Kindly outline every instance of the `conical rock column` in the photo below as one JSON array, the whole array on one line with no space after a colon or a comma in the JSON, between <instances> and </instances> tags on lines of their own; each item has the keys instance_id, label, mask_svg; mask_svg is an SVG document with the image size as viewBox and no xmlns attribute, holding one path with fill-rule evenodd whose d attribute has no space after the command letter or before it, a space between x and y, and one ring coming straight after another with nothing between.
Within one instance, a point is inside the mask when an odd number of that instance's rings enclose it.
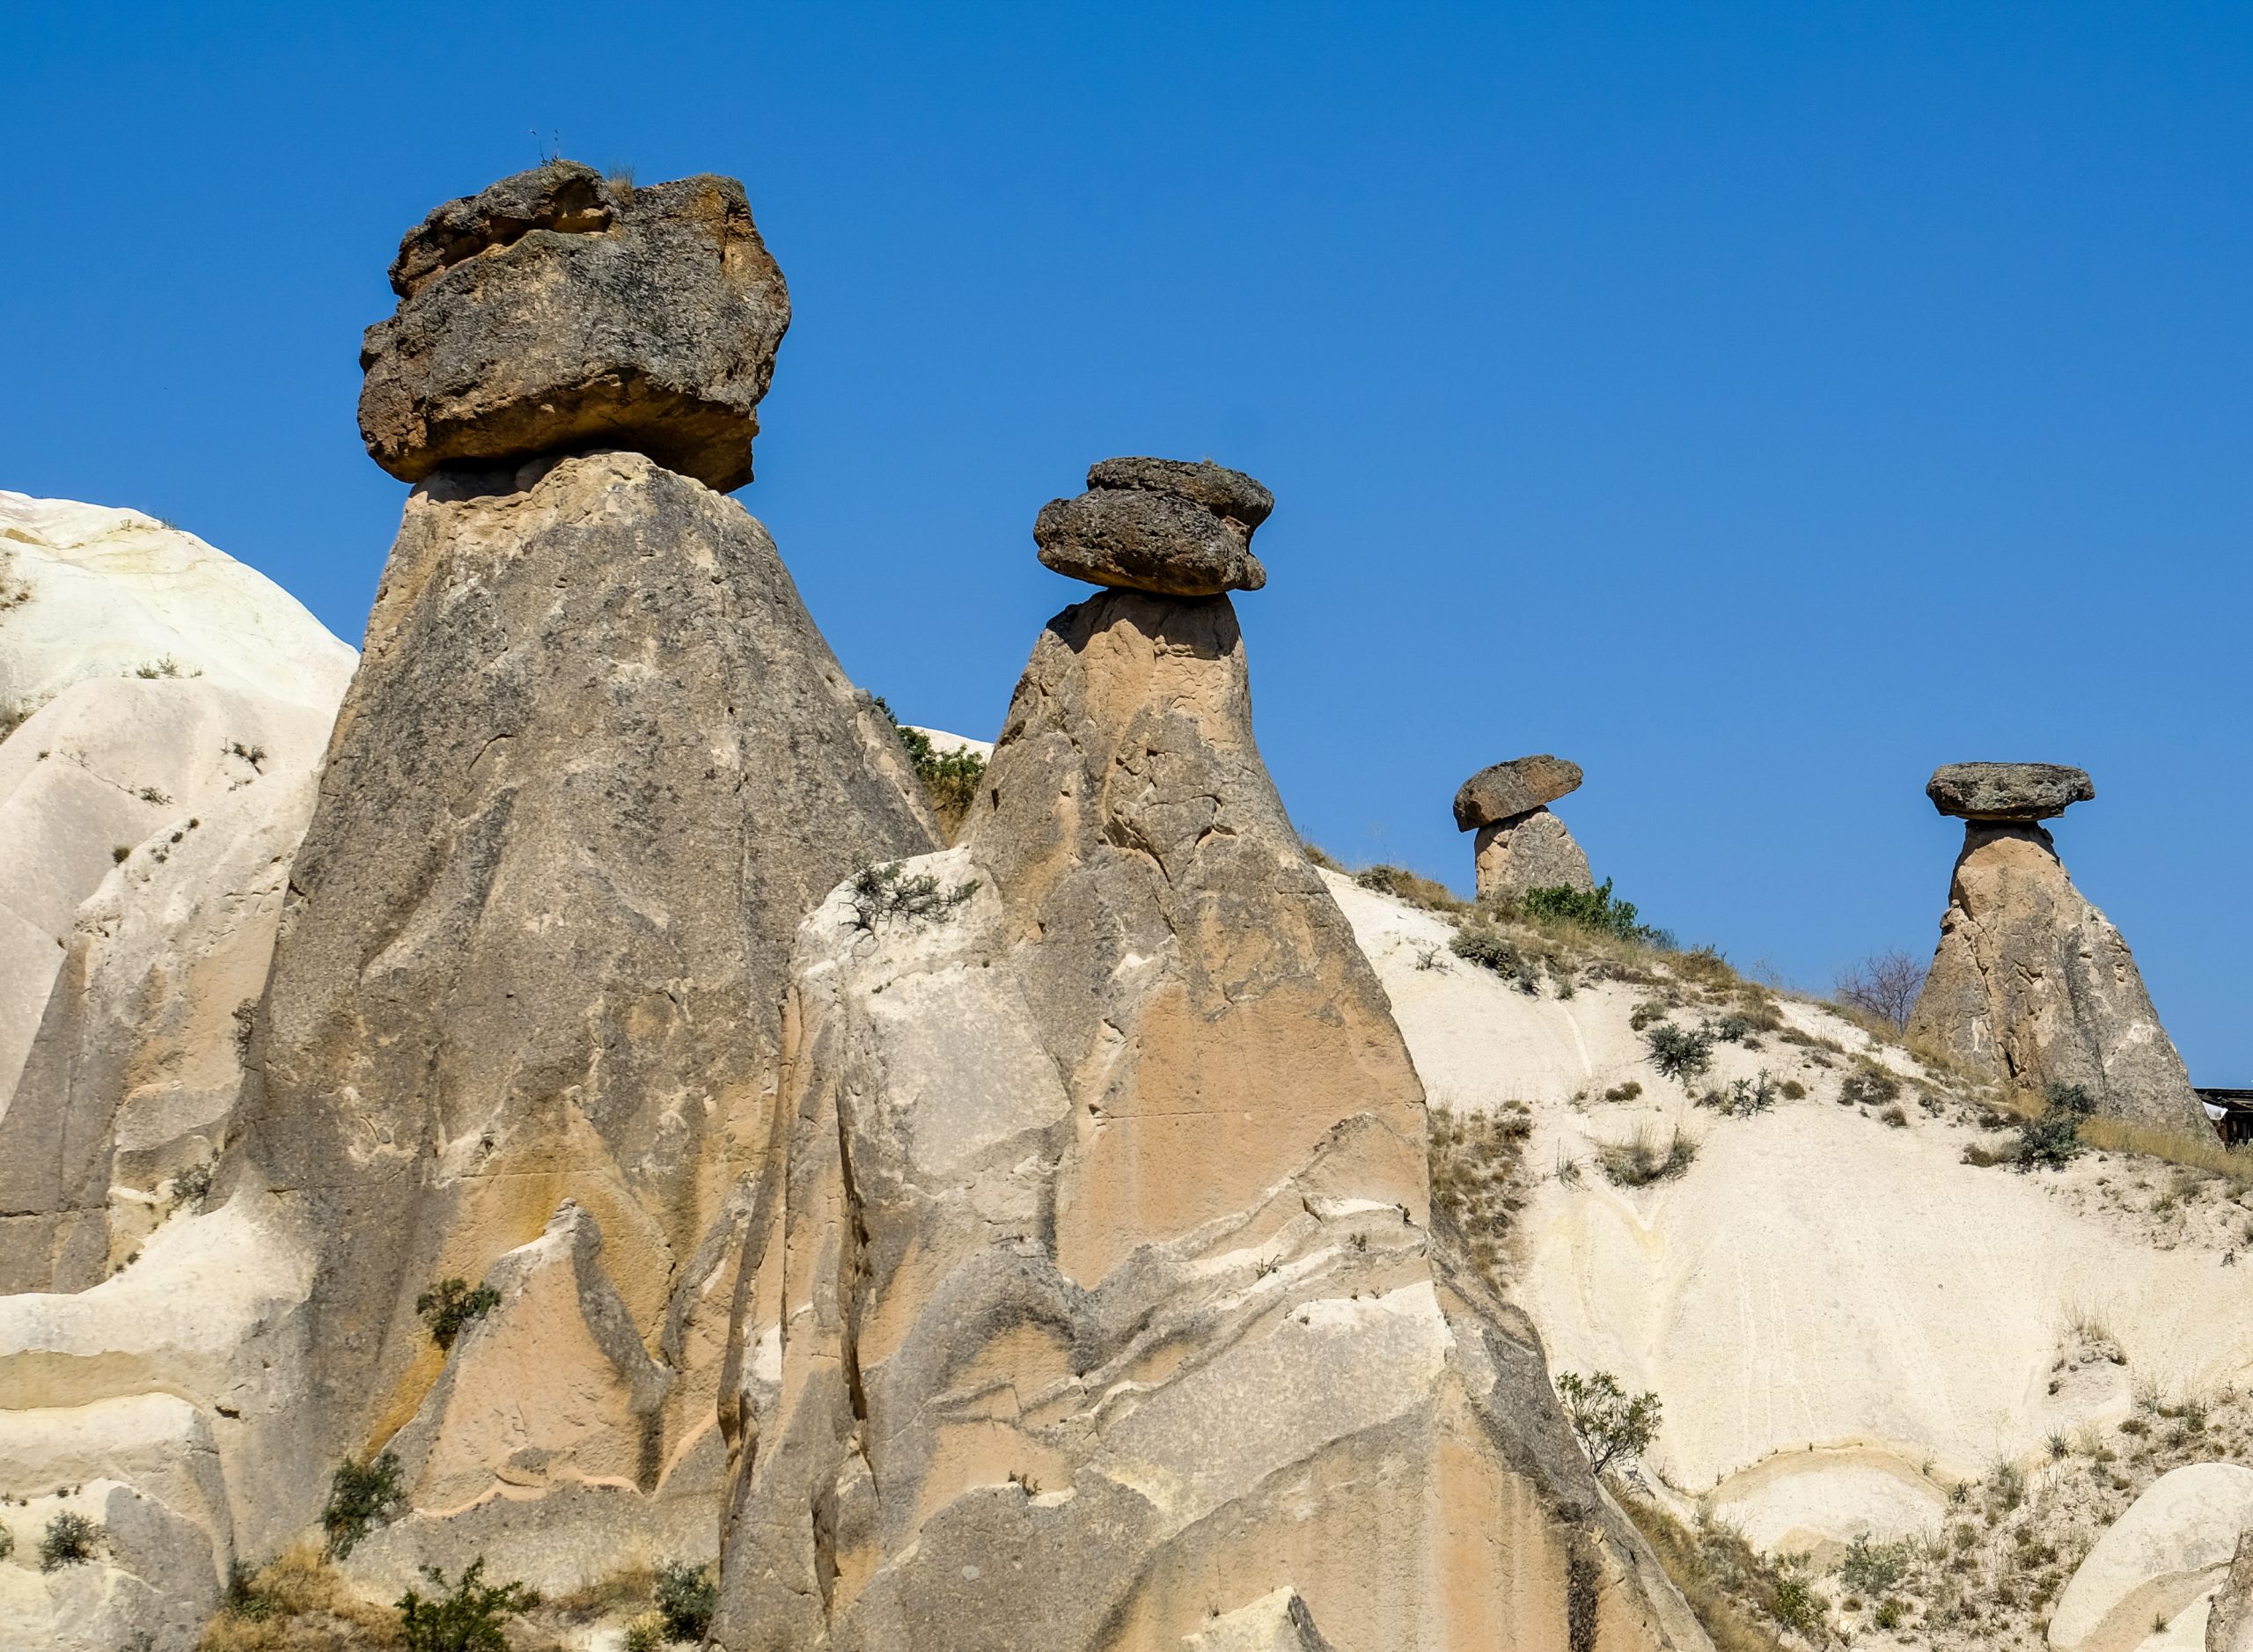
<instances>
[{"instance_id":1,"label":"conical rock column","mask_svg":"<svg viewBox=\"0 0 2253 1652\"><path fill-rule=\"evenodd\" d=\"M1926 790L1941 812L1966 819L1964 846L1956 863L1939 945L1906 1030L1962 1063L2010 1085L2038 1091L2052 1084L2081 1086L2100 1113L2164 1127L2204 1132L2209 1129L2180 1057L2162 1025L2121 932L2071 883L2049 832L2037 822L2095 795L2085 773L2052 765L1963 763L1939 769Z\"/></svg>"},{"instance_id":2,"label":"conical rock column","mask_svg":"<svg viewBox=\"0 0 2253 1652\"><path fill-rule=\"evenodd\" d=\"M1186 1646L1333 1647L1337 1652L1702 1647L1706 1641L1594 1484L1554 1403L1532 1334L1490 1302L1473 1311L1431 1242L1422 1092L1381 989L1292 829L1253 744L1244 651L1229 599L1111 591L1057 616L1034 649L962 843L837 890L800 932L778 1137L746 1251L724 1422L735 1456L715 1643L733 1652L819 1646L889 1652L1179 1652Z\"/></svg>"}]
</instances>

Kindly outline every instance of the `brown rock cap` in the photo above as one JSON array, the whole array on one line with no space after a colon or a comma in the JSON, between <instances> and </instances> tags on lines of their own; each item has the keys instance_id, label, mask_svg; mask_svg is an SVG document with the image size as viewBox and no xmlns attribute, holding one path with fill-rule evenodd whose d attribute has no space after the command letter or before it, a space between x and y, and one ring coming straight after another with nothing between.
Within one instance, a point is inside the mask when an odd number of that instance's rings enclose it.
<instances>
[{"instance_id":1,"label":"brown rock cap","mask_svg":"<svg viewBox=\"0 0 2253 1652\"><path fill-rule=\"evenodd\" d=\"M417 482L449 463L500 464L551 452L597 447L627 448L723 491L750 481L757 404L766 393L790 312L784 279L757 231L740 182L707 174L635 189L576 163L558 160L438 208L405 238L389 272L399 310L364 334L360 427L370 455L393 476Z\"/></svg>"},{"instance_id":2,"label":"brown rock cap","mask_svg":"<svg viewBox=\"0 0 2253 1652\"><path fill-rule=\"evenodd\" d=\"M1266 569L1247 548L1253 532L1273 510L1273 494L1248 475L1206 461L1193 463L1147 458L1120 458L1098 462L1088 473L1089 491L1076 497L1050 501L1037 516L1034 536L1041 562L1053 570L1096 584L1179 597L1200 597L1264 587Z\"/></svg>"},{"instance_id":3,"label":"brown rock cap","mask_svg":"<svg viewBox=\"0 0 2253 1652\"><path fill-rule=\"evenodd\" d=\"M1546 753L1500 762L1478 772L1463 784L1453 801L1454 816L1460 831L1469 831L1531 811L1570 793L1582 784L1583 772L1578 765Z\"/></svg>"},{"instance_id":4,"label":"brown rock cap","mask_svg":"<svg viewBox=\"0 0 2253 1652\"><path fill-rule=\"evenodd\" d=\"M1969 762L1946 765L1935 769L1926 792L1940 813L1971 820L2030 821L2059 816L2072 803L2092 800L2095 795L2091 779L2084 770L2066 766L2038 763Z\"/></svg>"}]
</instances>

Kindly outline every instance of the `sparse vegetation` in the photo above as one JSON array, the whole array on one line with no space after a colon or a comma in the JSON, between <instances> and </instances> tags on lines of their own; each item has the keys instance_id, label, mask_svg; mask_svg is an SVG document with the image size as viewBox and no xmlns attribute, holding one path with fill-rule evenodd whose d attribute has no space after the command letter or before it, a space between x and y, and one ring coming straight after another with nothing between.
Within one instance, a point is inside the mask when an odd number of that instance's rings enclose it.
<instances>
[{"instance_id":1,"label":"sparse vegetation","mask_svg":"<svg viewBox=\"0 0 2253 1652\"><path fill-rule=\"evenodd\" d=\"M1726 1116L1749 1115L1767 1111L1773 1106L1779 1089L1766 1069L1762 1068L1755 1079L1738 1078L1731 1081L1726 1090L1709 1090L1697 1105L1713 1107Z\"/></svg>"},{"instance_id":2,"label":"sparse vegetation","mask_svg":"<svg viewBox=\"0 0 2253 1652\"><path fill-rule=\"evenodd\" d=\"M400 1460L387 1450L363 1462L345 1461L332 1474L332 1491L320 1519L326 1537L325 1555L334 1559L345 1559L371 1530L393 1519L404 1499Z\"/></svg>"},{"instance_id":3,"label":"sparse vegetation","mask_svg":"<svg viewBox=\"0 0 2253 1652\"><path fill-rule=\"evenodd\" d=\"M1604 1099L1608 1102L1623 1103L1635 1099L1642 1094L1642 1088L1638 1081L1630 1080L1604 1090Z\"/></svg>"},{"instance_id":4,"label":"sparse vegetation","mask_svg":"<svg viewBox=\"0 0 2253 1652\"><path fill-rule=\"evenodd\" d=\"M1880 1597L1890 1594L1906 1575L1914 1550L1907 1540L1883 1544L1875 1542L1867 1531L1853 1538L1838 1571L1842 1585L1852 1593Z\"/></svg>"},{"instance_id":5,"label":"sparse vegetation","mask_svg":"<svg viewBox=\"0 0 2253 1652\"><path fill-rule=\"evenodd\" d=\"M450 1349L462 1328L500 1304L500 1292L483 1284L472 1290L464 1278L447 1278L417 1296L416 1312L425 1319L434 1340L441 1349Z\"/></svg>"},{"instance_id":6,"label":"sparse vegetation","mask_svg":"<svg viewBox=\"0 0 2253 1652\"><path fill-rule=\"evenodd\" d=\"M1600 1477L1616 1466L1621 1473L1632 1476L1640 1456L1656 1440L1662 1405L1654 1391L1630 1397L1611 1373L1601 1370L1586 1377L1569 1371L1556 1377L1555 1389L1567 1416L1589 1457L1592 1471Z\"/></svg>"},{"instance_id":7,"label":"sparse vegetation","mask_svg":"<svg viewBox=\"0 0 2253 1652\"><path fill-rule=\"evenodd\" d=\"M1704 1026L1686 1032L1668 1020L1648 1029L1644 1034L1653 1061L1662 1076L1684 1080L1700 1076L1709 1068L1714 1038L1711 1030Z\"/></svg>"},{"instance_id":8,"label":"sparse vegetation","mask_svg":"<svg viewBox=\"0 0 2253 1652\"><path fill-rule=\"evenodd\" d=\"M253 1575L238 1565L231 1570L221 1608L204 1631L198 1652L360 1652L361 1648L390 1648L400 1644L397 1612L358 1599L317 1550L306 1545L291 1550Z\"/></svg>"},{"instance_id":9,"label":"sparse vegetation","mask_svg":"<svg viewBox=\"0 0 2253 1652\"><path fill-rule=\"evenodd\" d=\"M134 675L143 679L175 679L186 674L173 657L167 655L156 661L145 664L136 668Z\"/></svg>"},{"instance_id":10,"label":"sparse vegetation","mask_svg":"<svg viewBox=\"0 0 2253 1652\"><path fill-rule=\"evenodd\" d=\"M1589 892L1565 887L1545 887L1528 890L1518 904L1519 912L1530 921L1558 921L1618 939L1657 946L1670 946L1672 939L1662 931L1639 923L1636 905L1614 898L1612 879L1607 878L1602 885Z\"/></svg>"},{"instance_id":11,"label":"sparse vegetation","mask_svg":"<svg viewBox=\"0 0 2253 1652\"><path fill-rule=\"evenodd\" d=\"M429 1600L411 1587L400 1600L401 1644L410 1652L504 1652L503 1620L539 1604L539 1595L520 1582L489 1584L483 1582L484 1560L479 1556L466 1568L450 1590L442 1569L427 1565L420 1569L435 1594Z\"/></svg>"},{"instance_id":12,"label":"sparse vegetation","mask_svg":"<svg viewBox=\"0 0 2253 1652\"><path fill-rule=\"evenodd\" d=\"M1361 886L1420 908L1444 913L1458 913L1467 910L1469 906L1443 885L1401 867L1381 863L1370 866L1353 874L1354 881Z\"/></svg>"},{"instance_id":13,"label":"sparse vegetation","mask_svg":"<svg viewBox=\"0 0 2253 1652\"><path fill-rule=\"evenodd\" d=\"M1503 1286L1504 1250L1515 1213L1524 1202L1520 1191L1524 1145L1533 1128L1530 1112L1523 1102L1512 1102L1493 1112L1471 1112L1436 1104L1430 1110L1429 1173L1435 1219L1444 1232L1451 1229L1469 1261L1498 1289Z\"/></svg>"},{"instance_id":14,"label":"sparse vegetation","mask_svg":"<svg viewBox=\"0 0 2253 1652\"><path fill-rule=\"evenodd\" d=\"M883 697L877 696L873 703L896 732L950 841L957 835L976 798L986 772L986 760L972 750L939 753L928 733L900 723Z\"/></svg>"},{"instance_id":15,"label":"sparse vegetation","mask_svg":"<svg viewBox=\"0 0 2253 1652\"><path fill-rule=\"evenodd\" d=\"M210 1192L216 1171L216 1160L206 1159L176 1172L172 1179L172 1194L174 1201L182 1206L200 1206Z\"/></svg>"},{"instance_id":16,"label":"sparse vegetation","mask_svg":"<svg viewBox=\"0 0 2253 1652\"><path fill-rule=\"evenodd\" d=\"M1897 1101L1902 1087L1899 1078L1885 1068L1866 1058L1857 1058L1854 1067L1841 1078L1838 1099L1841 1105L1882 1105Z\"/></svg>"},{"instance_id":17,"label":"sparse vegetation","mask_svg":"<svg viewBox=\"0 0 2253 1652\"><path fill-rule=\"evenodd\" d=\"M1834 990L1837 1002L1873 1017L1897 1034L1905 1029L1928 971L1927 964L1895 949L1871 957L1840 972Z\"/></svg>"},{"instance_id":18,"label":"sparse vegetation","mask_svg":"<svg viewBox=\"0 0 2253 1652\"><path fill-rule=\"evenodd\" d=\"M944 920L972 897L980 885L974 879L943 891L934 875L928 873L907 876L901 862L862 867L854 877L850 896L856 928L871 933L884 918Z\"/></svg>"},{"instance_id":19,"label":"sparse vegetation","mask_svg":"<svg viewBox=\"0 0 2253 1652\"><path fill-rule=\"evenodd\" d=\"M717 1604L717 1578L712 1566L694 1567L676 1562L659 1567L654 1597L668 1639L679 1642L701 1643L707 1637Z\"/></svg>"},{"instance_id":20,"label":"sparse vegetation","mask_svg":"<svg viewBox=\"0 0 2253 1652\"><path fill-rule=\"evenodd\" d=\"M1772 1607L1783 1568L1760 1557L1735 1529L1702 1513L1694 1528L1684 1524L1655 1501L1628 1490L1620 1495L1621 1505L1655 1552L1667 1575L1682 1593L1718 1652L1777 1652L1781 1641L1759 1620L1777 1616Z\"/></svg>"},{"instance_id":21,"label":"sparse vegetation","mask_svg":"<svg viewBox=\"0 0 2253 1652\"><path fill-rule=\"evenodd\" d=\"M79 1513L68 1509L58 1512L45 1527L40 1545L40 1571L49 1574L66 1566L88 1563L96 1559L104 1531L100 1525Z\"/></svg>"},{"instance_id":22,"label":"sparse vegetation","mask_svg":"<svg viewBox=\"0 0 2253 1652\"><path fill-rule=\"evenodd\" d=\"M1662 1142L1652 1125L1639 1122L1624 1142L1597 1144L1596 1156L1606 1178L1618 1186L1638 1187L1681 1174L1696 1158L1697 1144L1676 1127Z\"/></svg>"}]
</instances>

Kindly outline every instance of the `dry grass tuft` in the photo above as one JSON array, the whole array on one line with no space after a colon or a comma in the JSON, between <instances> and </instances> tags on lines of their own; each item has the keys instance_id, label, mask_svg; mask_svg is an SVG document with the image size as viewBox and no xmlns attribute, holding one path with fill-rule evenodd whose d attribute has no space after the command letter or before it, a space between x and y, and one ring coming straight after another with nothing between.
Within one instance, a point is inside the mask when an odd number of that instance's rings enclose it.
<instances>
[{"instance_id":1,"label":"dry grass tuft","mask_svg":"<svg viewBox=\"0 0 2253 1652\"><path fill-rule=\"evenodd\" d=\"M1726 1532L1718 1546L1713 1531L1704 1539L1655 1501L1615 1487L1619 1502L1655 1555L1662 1569L1682 1594L1718 1652L1779 1652L1784 1642L1758 1621L1752 1606L1738 1598L1731 1579L1747 1575L1758 1564L1728 1553Z\"/></svg>"},{"instance_id":2,"label":"dry grass tuft","mask_svg":"<svg viewBox=\"0 0 2253 1652\"><path fill-rule=\"evenodd\" d=\"M1597 1162L1608 1178L1618 1186L1638 1187L1682 1174L1695 1159L1698 1144L1676 1126L1662 1142L1657 1130L1647 1122L1639 1122L1624 1142L1596 1144Z\"/></svg>"},{"instance_id":3,"label":"dry grass tuft","mask_svg":"<svg viewBox=\"0 0 2253 1652\"><path fill-rule=\"evenodd\" d=\"M1530 1111L1523 1102L1511 1102L1497 1112L1466 1112L1441 1103L1430 1108L1429 1170L1435 1223L1455 1236L1467 1259L1497 1291L1504 1289L1506 1245L1515 1212L1521 1208L1524 1145L1533 1127Z\"/></svg>"},{"instance_id":4,"label":"dry grass tuft","mask_svg":"<svg viewBox=\"0 0 2253 1652\"><path fill-rule=\"evenodd\" d=\"M1459 913L1470 910L1470 903L1464 901L1443 885L1401 867L1376 863L1353 874L1354 881L1361 886L1425 910L1446 913Z\"/></svg>"},{"instance_id":5,"label":"dry grass tuft","mask_svg":"<svg viewBox=\"0 0 2253 1652\"><path fill-rule=\"evenodd\" d=\"M360 1600L313 1546L295 1546L253 1576L231 1585L227 1600L205 1629L199 1652L377 1652L402 1645L398 1612Z\"/></svg>"}]
</instances>

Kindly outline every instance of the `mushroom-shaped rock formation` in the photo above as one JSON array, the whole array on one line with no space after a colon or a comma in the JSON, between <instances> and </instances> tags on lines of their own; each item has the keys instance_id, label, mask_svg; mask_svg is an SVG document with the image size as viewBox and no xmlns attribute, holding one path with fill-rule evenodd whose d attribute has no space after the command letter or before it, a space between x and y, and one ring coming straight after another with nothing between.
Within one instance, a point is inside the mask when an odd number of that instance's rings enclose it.
<instances>
[{"instance_id":1,"label":"mushroom-shaped rock formation","mask_svg":"<svg viewBox=\"0 0 2253 1652\"><path fill-rule=\"evenodd\" d=\"M630 1541L663 1552L676 1531L715 1531L723 1460L716 1401L740 1234L767 1153L789 944L801 918L855 868L936 848L936 830L893 730L839 668L764 528L736 502L637 452L616 450L436 471L409 496L291 877L268 985L252 1022L248 1124L221 1185L265 1184L318 1239L303 1457L313 1472L267 1513L285 1528L317 1511L327 1469L399 1437L415 1478L392 1556L458 1566L502 1543L495 1522L539 1530L520 1575L549 1590L593 1581ZM512 181L432 221L466 226L457 242L419 231L399 272L414 309L444 294L462 324L525 341L516 363L554 363L591 340L626 362L644 341L699 338L734 305L746 393L729 419L740 454L779 318L759 334L754 299L781 292L730 180L699 180L618 197L588 187L553 228L522 228L559 195ZM443 1279L474 1280L539 1237L564 1200L576 1202L546 1252L569 1252L581 1288L536 1293L495 1327L539 1350L541 1392L573 1395L573 1412L527 1433L481 1421L468 1396L495 1394L490 1336L437 1345L417 1300ZM523 411L515 391L470 407L457 452L588 439L587 426ZM758 279L725 292L745 259Z\"/></svg>"},{"instance_id":2,"label":"mushroom-shaped rock formation","mask_svg":"<svg viewBox=\"0 0 2253 1652\"><path fill-rule=\"evenodd\" d=\"M639 188L559 160L437 209L404 239L390 273L399 310L364 335L360 427L370 454L395 477L418 482L445 465L499 463L569 450L626 447L723 492L750 481L757 404L766 393L790 312L783 277L757 231L739 182L708 174Z\"/></svg>"},{"instance_id":3,"label":"mushroom-shaped rock formation","mask_svg":"<svg viewBox=\"0 0 2253 1652\"><path fill-rule=\"evenodd\" d=\"M1945 766L1934 773L1926 791L1941 813L1966 819L1966 829L1933 964L1908 1024L1908 1032L2004 1083L2038 1092L2054 1085L2080 1086L2100 1112L2164 1127L2205 1132L2208 1127L2181 1058L2169 1039L2121 933L2072 883L2041 820L2095 795L2084 771L2056 765L1978 763Z\"/></svg>"},{"instance_id":4,"label":"mushroom-shaped rock formation","mask_svg":"<svg viewBox=\"0 0 2253 1652\"><path fill-rule=\"evenodd\" d=\"M1545 805L1577 789L1583 779L1579 765L1545 753L1493 764L1465 781L1454 799L1454 814L1459 831L1475 831L1476 894L1479 899L1515 898L1532 889L1563 887L1588 892L1595 887L1586 855L1560 819Z\"/></svg>"},{"instance_id":5,"label":"mushroom-shaped rock formation","mask_svg":"<svg viewBox=\"0 0 2253 1652\"><path fill-rule=\"evenodd\" d=\"M1040 562L1053 570L1096 584L1178 597L1199 597L1264 587L1266 569L1248 548L1252 533L1273 510L1273 496L1252 478L1207 461L1191 463L1146 458L1121 458L1098 462L1088 473L1089 491L1075 498L1053 500L1039 511L1033 529Z\"/></svg>"},{"instance_id":6,"label":"mushroom-shaped rock formation","mask_svg":"<svg viewBox=\"0 0 2253 1652\"><path fill-rule=\"evenodd\" d=\"M1268 1652L1704 1648L1705 1638L1589 1472L1552 1393L1537 1341L1432 1228L1424 1097L1382 988L1289 822L1254 744L1244 650L1230 601L1112 590L1057 614L1037 642L959 844L837 890L799 931L774 1164L745 1251L723 1421L734 1457L714 1646L738 1652L821 1647L859 1652Z\"/></svg>"}]
</instances>

